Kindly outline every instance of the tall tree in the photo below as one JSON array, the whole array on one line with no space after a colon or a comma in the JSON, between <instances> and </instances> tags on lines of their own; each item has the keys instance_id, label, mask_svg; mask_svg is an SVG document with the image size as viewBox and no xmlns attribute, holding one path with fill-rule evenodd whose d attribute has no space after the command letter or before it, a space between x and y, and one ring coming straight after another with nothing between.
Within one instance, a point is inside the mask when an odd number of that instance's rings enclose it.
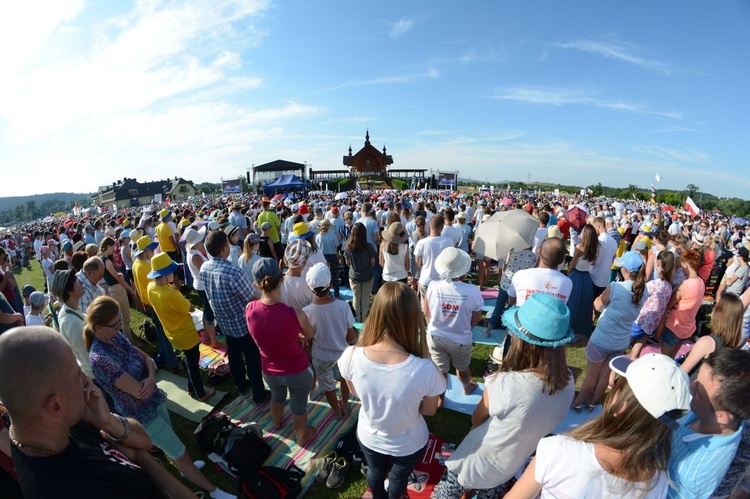
<instances>
[{"instance_id":1,"label":"tall tree","mask_svg":"<svg viewBox=\"0 0 750 499\"><path fill-rule=\"evenodd\" d=\"M688 194L689 197L694 197L695 193L699 191L700 187L694 184L691 183L686 186L686 190Z\"/></svg>"}]
</instances>

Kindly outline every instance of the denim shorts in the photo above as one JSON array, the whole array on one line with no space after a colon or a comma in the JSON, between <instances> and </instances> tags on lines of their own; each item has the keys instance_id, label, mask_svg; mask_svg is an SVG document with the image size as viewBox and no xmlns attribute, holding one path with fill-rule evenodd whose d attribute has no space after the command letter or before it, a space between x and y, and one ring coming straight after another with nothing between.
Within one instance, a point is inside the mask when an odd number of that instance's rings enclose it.
<instances>
[{"instance_id":1,"label":"denim shorts","mask_svg":"<svg viewBox=\"0 0 750 499\"><path fill-rule=\"evenodd\" d=\"M612 351L603 348L590 341L585 348L584 352L588 360L595 363L601 363L624 353L620 350Z\"/></svg>"},{"instance_id":2,"label":"denim shorts","mask_svg":"<svg viewBox=\"0 0 750 499\"><path fill-rule=\"evenodd\" d=\"M666 345L671 347L679 344L683 340L675 335L676 334L666 327L664 327L661 337L660 341Z\"/></svg>"}]
</instances>

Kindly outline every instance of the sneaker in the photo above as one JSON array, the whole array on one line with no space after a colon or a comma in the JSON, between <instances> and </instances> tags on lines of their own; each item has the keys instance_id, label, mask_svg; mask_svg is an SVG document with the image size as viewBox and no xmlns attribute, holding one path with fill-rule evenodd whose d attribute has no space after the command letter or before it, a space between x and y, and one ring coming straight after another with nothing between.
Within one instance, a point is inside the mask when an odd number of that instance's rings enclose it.
<instances>
[{"instance_id":1,"label":"sneaker","mask_svg":"<svg viewBox=\"0 0 750 499\"><path fill-rule=\"evenodd\" d=\"M320 468L316 476L316 480L323 483L327 482L327 480L333 467L333 465L337 458L338 457L335 451L332 451L324 457Z\"/></svg>"},{"instance_id":2,"label":"sneaker","mask_svg":"<svg viewBox=\"0 0 750 499\"><path fill-rule=\"evenodd\" d=\"M352 457L351 462L352 460L352 465L356 467L361 467L365 460L364 454L362 450L361 449L356 451L355 451Z\"/></svg>"},{"instance_id":3,"label":"sneaker","mask_svg":"<svg viewBox=\"0 0 750 499\"><path fill-rule=\"evenodd\" d=\"M349 468L349 465L345 458L340 457L334 461L326 482L326 486L331 489L335 489L341 487L345 480L345 475Z\"/></svg>"}]
</instances>

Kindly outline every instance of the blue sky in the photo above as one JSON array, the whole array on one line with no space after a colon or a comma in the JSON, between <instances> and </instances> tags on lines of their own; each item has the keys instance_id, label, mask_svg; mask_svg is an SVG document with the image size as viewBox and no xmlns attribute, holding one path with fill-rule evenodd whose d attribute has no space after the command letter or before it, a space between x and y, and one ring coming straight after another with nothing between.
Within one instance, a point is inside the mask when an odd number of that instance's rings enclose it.
<instances>
[{"instance_id":1,"label":"blue sky","mask_svg":"<svg viewBox=\"0 0 750 499\"><path fill-rule=\"evenodd\" d=\"M3 2L0 8L0 136L1 196L61 191L87 192L126 176L148 181L177 175L199 182L238 177L250 166L280 159L310 163L314 169L338 169L350 143L355 151L362 146L367 128L376 147L386 145L395 167L453 171L479 181L540 180L577 185L648 186L681 189L691 182L716 195L750 198L750 165L748 149L750 2L693 0L655 2L543 1L536 2L454 1L181 1L103 2L56 0L48 2Z\"/></svg>"}]
</instances>

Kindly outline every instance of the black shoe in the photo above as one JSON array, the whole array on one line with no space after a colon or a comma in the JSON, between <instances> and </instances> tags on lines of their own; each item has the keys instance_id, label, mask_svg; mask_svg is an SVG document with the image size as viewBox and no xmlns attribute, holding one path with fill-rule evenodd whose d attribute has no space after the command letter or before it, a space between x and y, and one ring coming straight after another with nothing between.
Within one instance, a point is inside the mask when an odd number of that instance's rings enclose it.
<instances>
[{"instance_id":1,"label":"black shoe","mask_svg":"<svg viewBox=\"0 0 750 499\"><path fill-rule=\"evenodd\" d=\"M261 398L256 400L257 399L253 398L253 403L257 405L261 405L271 400L271 392L268 390L264 390L264 394Z\"/></svg>"},{"instance_id":2,"label":"black shoe","mask_svg":"<svg viewBox=\"0 0 750 499\"><path fill-rule=\"evenodd\" d=\"M351 459L353 467L361 467L365 460L364 454L362 450L361 449L356 451L355 451Z\"/></svg>"},{"instance_id":3,"label":"black shoe","mask_svg":"<svg viewBox=\"0 0 750 499\"><path fill-rule=\"evenodd\" d=\"M329 476L333 467L333 464L337 458L337 455L335 451L331 451L330 453L323 457L323 462L322 460L321 466L316 476L316 480L319 482L326 483Z\"/></svg>"},{"instance_id":4,"label":"black shoe","mask_svg":"<svg viewBox=\"0 0 750 499\"><path fill-rule=\"evenodd\" d=\"M345 480L345 475L349 468L349 465L345 458L340 457L332 463L332 467L326 481L326 486L331 489L335 489L341 487Z\"/></svg>"}]
</instances>

